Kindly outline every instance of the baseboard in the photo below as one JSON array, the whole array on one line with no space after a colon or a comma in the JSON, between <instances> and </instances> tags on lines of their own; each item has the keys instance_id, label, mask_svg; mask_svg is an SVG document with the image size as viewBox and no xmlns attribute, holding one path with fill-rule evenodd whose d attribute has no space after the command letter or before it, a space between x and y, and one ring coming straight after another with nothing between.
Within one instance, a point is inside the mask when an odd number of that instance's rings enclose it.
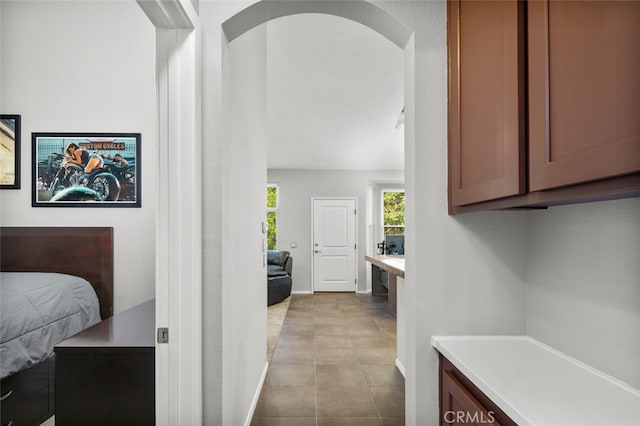
<instances>
[{"instance_id":1,"label":"baseboard","mask_svg":"<svg viewBox=\"0 0 640 426\"><path fill-rule=\"evenodd\" d=\"M403 376L404 377L406 378L405 369L404 367L396 357L395 364L396 367Z\"/></svg>"},{"instance_id":2,"label":"baseboard","mask_svg":"<svg viewBox=\"0 0 640 426\"><path fill-rule=\"evenodd\" d=\"M266 377L268 369L269 364L267 361L260 379L249 410L248 416L244 424L246 426L250 426L258 403L259 399Z\"/></svg>"},{"instance_id":3,"label":"baseboard","mask_svg":"<svg viewBox=\"0 0 640 426\"><path fill-rule=\"evenodd\" d=\"M291 291L291 294L314 294L314 292L312 291ZM365 291L356 291L357 294L371 294L371 290L367 290Z\"/></svg>"}]
</instances>

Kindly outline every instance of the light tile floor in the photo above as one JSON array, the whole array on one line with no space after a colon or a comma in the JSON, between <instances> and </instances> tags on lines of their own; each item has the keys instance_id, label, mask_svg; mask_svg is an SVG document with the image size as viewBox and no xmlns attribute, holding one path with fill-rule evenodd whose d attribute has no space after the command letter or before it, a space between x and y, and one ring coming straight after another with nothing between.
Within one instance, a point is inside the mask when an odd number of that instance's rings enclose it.
<instances>
[{"instance_id":1,"label":"light tile floor","mask_svg":"<svg viewBox=\"0 0 640 426\"><path fill-rule=\"evenodd\" d=\"M252 422L253 426L335 426L404 425L404 379L394 365L396 356L396 320L387 313L386 298L348 293L329 293L310 295L293 295L271 359L267 376Z\"/></svg>"},{"instance_id":2,"label":"light tile floor","mask_svg":"<svg viewBox=\"0 0 640 426\"><path fill-rule=\"evenodd\" d=\"M270 363L274 352L286 315L290 305L291 297L289 297L281 302L268 307L268 321L267 344L267 359Z\"/></svg>"}]
</instances>

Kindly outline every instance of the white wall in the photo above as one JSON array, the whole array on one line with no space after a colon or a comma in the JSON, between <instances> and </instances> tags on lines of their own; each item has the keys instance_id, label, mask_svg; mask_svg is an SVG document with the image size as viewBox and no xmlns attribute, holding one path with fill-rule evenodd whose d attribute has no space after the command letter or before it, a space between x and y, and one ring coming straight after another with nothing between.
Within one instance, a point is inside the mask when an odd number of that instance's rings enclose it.
<instances>
[{"instance_id":1,"label":"white wall","mask_svg":"<svg viewBox=\"0 0 640 426\"><path fill-rule=\"evenodd\" d=\"M0 192L2 226L114 226L114 286L115 311L118 312L154 297L155 257L155 226L157 194L157 173L155 73L155 30L135 2L96 2L2 1L2 57L0 110L4 113L20 114L22 118L22 186L20 190ZM31 208L31 132L64 132L142 132L142 208Z\"/></svg>"},{"instance_id":2,"label":"white wall","mask_svg":"<svg viewBox=\"0 0 640 426\"><path fill-rule=\"evenodd\" d=\"M358 201L357 245L358 277L358 291L363 292L367 289L366 272L368 265L364 260L366 243L366 198L367 184L372 181L397 181L403 179L403 171L355 171L333 170L297 170L269 169L268 174L268 182L279 184L279 202L277 214L277 244L279 249L290 251L293 257L293 292L312 292L311 264L312 260L311 221L311 197L356 197ZM297 242L297 248L290 248L291 242Z\"/></svg>"},{"instance_id":3,"label":"white wall","mask_svg":"<svg viewBox=\"0 0 640 426\"><path fill-rule=\"evenodd\" d=\"M404 376L406 376L406 317L406 286L404 278L397 277L396 310L396 365Z\"/></svg>"},{"instance_id":4,"label":"white wall","mask_svg":"<svg viewBox=\"0 0 640 426\"><path fill-rule=\"evenodd\" d=\"M200 6L200 16L202 24L203 100L202 110L203 124L203 151L202 155L203 193L203 371L203 425L223 425L223 412L228 412L228 408L223 408L223 389L227 385L223 381L223 371L227 370L223 364L223 265L221 253L225 248L222 237L224 228L223 216L228 210L222 202L223 185L227 178L223 178L223 164L227 164L227 159L222 157L229 137L225 127L228 109L223 100L229 97L228 47L221 26L224 21L252 3L251 2L219 1L201 1ZM236 390L239 400L245 401L247 395L253 395L255 389ZM261 353L255 353L252 364L256 366L264 363ZM244 422L244 416L238 416L237 424ZM244 288L242 283L228 283ZM248 414L249 407L247 403L244 415ZM239 340L245 341L243 336L238 335ZM226 63L223 71L223 55ZM228 332L224 337L229 338Z\"/></svg>"},{"instance_id":5,"label":"white wall","mask_svg":"<svg viewBox=\"0 0 640 426\"><path fill-rule=\"evenodd\" d=\"M4 59L3 47L5 43L4 41L6 37L3 30L1 29L5 27L2 25L3 19L3 5L1 0L0 3L0 113L5 113L3 106L3 93L2 89L3 83L2 84L3 78L3 65ZM0 200L1 203L1 197Z\"/></svg>"},{"instance_id":6,"label":"white wall","mask_svg":"<svg viewBox=\"0 0 640 426\"><path fill-rule=\"evenodd\" d=\"M551 208L546 211L529 212L528 231L526 306L526 325L528 334L621 380L636 388L640 388L640 276L640 198Z\"/></svg>"},{"instance_id":7,"label":"white wall","mask_svg":"<svg viewBox=\"0 0 640 426\"><path fill-rule=\"evenodd\" d=\"M262 234L262 225L266 220L265 200L266 174L266 143L265 139L266 97L266 27L262 26L230 43L228 50L228 73L229 96L225 103L228 109L229 139L223 150L223 173L222 204L227 207L223 212L223 236L222 262L223 298L223 380L224 386L222 412L223 424L240 424L249 420L248 408L257 403L259 385L267 366L267 299L266 270L263 247L266 251L266 234Z\"/></svg>"}]
</instances>

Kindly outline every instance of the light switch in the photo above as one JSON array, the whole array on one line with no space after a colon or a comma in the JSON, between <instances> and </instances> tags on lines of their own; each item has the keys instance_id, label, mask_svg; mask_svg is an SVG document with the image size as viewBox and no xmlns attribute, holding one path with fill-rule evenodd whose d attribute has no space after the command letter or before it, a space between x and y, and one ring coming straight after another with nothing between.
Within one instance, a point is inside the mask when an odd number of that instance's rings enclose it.
<instances>
[{"instance_id":1,"label":"light switch","mask_svg":"<svg viewBox=\"0 0 640 426\"><path fill-rule=\"evenodd\" d=\"M293 248L297 248L297 242L291 242L290 247Z\"/></svg>"}]
</instances>

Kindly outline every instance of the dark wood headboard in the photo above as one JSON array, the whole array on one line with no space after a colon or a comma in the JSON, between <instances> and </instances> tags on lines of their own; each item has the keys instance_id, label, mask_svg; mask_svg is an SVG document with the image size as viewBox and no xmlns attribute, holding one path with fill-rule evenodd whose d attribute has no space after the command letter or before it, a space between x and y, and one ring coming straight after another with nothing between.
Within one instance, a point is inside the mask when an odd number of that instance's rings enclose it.
<instances>
[{"instance_id":1,"label":"dark wood headboard","mask_svg":"<svg viewBox=\"0 0 640 426\"><path fill-rule=\"evenodd\" d=\"M104 319L113 316L113 228L109 227L0 227L0 270L7 272L55 272L78 276L89 281L94 288L100 303L101 318Z\"/></svg>"}]
</instances>

